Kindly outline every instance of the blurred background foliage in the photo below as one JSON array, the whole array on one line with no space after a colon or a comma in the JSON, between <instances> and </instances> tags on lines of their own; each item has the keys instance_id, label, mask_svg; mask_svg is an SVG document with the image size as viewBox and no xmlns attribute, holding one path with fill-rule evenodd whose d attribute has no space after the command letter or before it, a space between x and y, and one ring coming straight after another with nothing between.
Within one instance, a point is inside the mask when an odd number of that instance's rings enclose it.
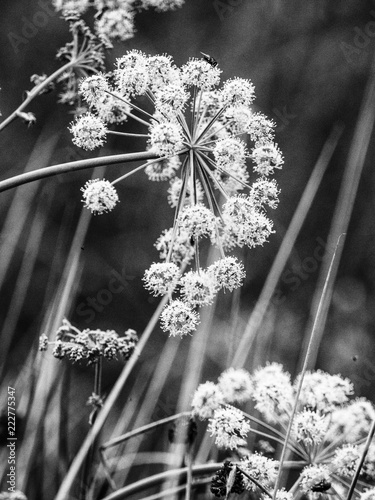
<instances>
[{"instance_id":1,"label":"blurred background foliage","mask_svg":"<svg viewBox=\"0 0 375 500\"><path fill-rule=\"evenodd\" d=\"M251 369L269 360L282 362L294 374L297 368L305 329L321 262L313 255L320 254L326 241L366 85L372 70L375 33L375 2L351 0L187 0L181 9L163 14L150 10L136 15L136 36L126 43L116 44L108 59L108 70L124 51L135 48L150 54L171 54L178 66L203 52L213 55L223 72L222 79L238 76L251 79L256 87L256 108L277 122L276 139L285 157L284 169L276 174L281 191L279 208L273 214L276 232L265 246L245 253L247 280L240 297L229 294L220 298L202 379L215 379L226 365L233 327L232 309L239 326L245 324L258 296L311 172L334 125L343 124L344 130L278 286L279 300L274 301L258 335L247 368ZM151 183L142 172L117 185L121 202L112 213L92 218L80 257L74 299L68 319L80 328L114 329L120 333L130 327L142 332L158 303L142 287L143 272L158 256L153 244L164 228L171 227L173 214L166 201L167 183ZM2 342L10 340L9 354L2 364L10 380L21 371L29 352L36 347L46 306L59 282L82 207L80 188L91 176L91 171L85 170L46 179L39 183L35 196L30 194L31 185L21 186L14 218L25 218L25 224L10 257L7 252L11 232L3 226L0 259L8 259L1 291L0 325ZM339 269L317 365L321 369L353 378L358 395L371 397L374 380L375 204L374 141L370 141ZM67 127L72 119L71 109L57 103L56 91L36 98L29 108L37 117L36 124L29 128L19 119L1 133L1 179L21 173L32 157L31 169L97 155L143 150L143 142L110 137L103 151L87 153L73 146ZM0 7L0 109L4 118L18 106L30 84L31 74L49 74L57 68L56 50L69 40L67 26L56 13L27 43L11 44L11 34L21 35L23 27L41 8L36 1L2 0ZM144 389L142 378L152 374L166 336L157 329L146 349L131 382ZM173 339L178 346L177 359L169 374L168 410L176 405L173 389L178 384L191 338ZM85 375L91 370L77 364L70 376L77 407L84 408L85 398L92 391ZM114 277L124 287L96 311L88 299L101 299ZM8 191L0 194L0 220L4 223L16 192ZM105 367L104 393L108 391L121 367L117 364ZM16 321L7 321L8 310L17 298L22 301ZM107 167L104 177L112 180L123 171L124 165ZM16 289L17 280L26 255L31 259L24 279ZM30 243L30 233L37 226L40 236ZM82 384L83 390L75 393L76 384ZM44 147L51 151L43 157Z\"/></svg>"}]
</instances>

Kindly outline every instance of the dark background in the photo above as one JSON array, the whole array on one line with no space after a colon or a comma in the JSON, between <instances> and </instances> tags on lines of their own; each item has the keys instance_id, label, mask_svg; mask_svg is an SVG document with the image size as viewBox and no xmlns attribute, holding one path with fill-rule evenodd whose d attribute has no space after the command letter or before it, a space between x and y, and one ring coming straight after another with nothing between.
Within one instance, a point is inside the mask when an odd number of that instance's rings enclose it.
<instances>
[{"instance_id":1,"label":"dark background","mask_svg":"<svg viewBox=\"0 0 375 500\"><path fill-rule=\"evenodd\" d=\"M373 57L375 33L375 2L352 0L339 1L323 0L228 0L216 1L186 0L185 5L174 12L156 13L151 10L136 15L136 36L126 43L116 44L108 59L108 70L124 51L135 48L150 54L170 53L179 66L204 51L218 60L224 79L237 76L251 79L256 87L256 108L277 122L276 139L285 157L284 169L275 175L281 188L280 207L272 215L277 230L264 247L245 252L247 277L240 303L239 318L244 323L255 302L315 163L334 124L343 123L344 131L307 217L285 270L289 276L300 276L302 264L327 237ZM70 320L81 329L88 327L121 330L131 327L141 332L158 304L142 287L143 272L158 256L153 244L164 228L171 227L172 215L165 194L167 183L152 183L141 173L118 185L121 202L111 214L92 218L81 256ZM357 395L371 397L375 370L373 366L374 350L375 219L374 214L374 143L371 139L348 232L317 366L332 373L339 372L356 380ZM12 374L20 369L28 351L37 341L44 312L41 306L47 303L46 282L58 284L81 210L80 187L92 176L89 170L42 180L37 195L28 199L29 186L22 187L19 213L27 214L27 223L16 245L1 291L0 328L5 319L25 252L32 220L36 212L45 217L45 225L19 317L11 331L1 331L3 338L12 338L6 369ZM57 49L69 40L68 28L58 15L51 15L47 24L26 42L14 47L11 42L40 9L35 1L0 0L0 109L4 118L22 101L24 91L30 88L30 74L52 73L58 66L55 56ZM56 139L50 159L40 166L96 156L73 147L67 127L73 118L70 108L56 103L57 97L55 92L36 98L28 109L37 116L37 123L29 128L20 120L14 122L0 134L1 180L22 172L35 147ZM285 276L278 285L284 299L272 310L271 333L257 361L282 361L292 373L296 370L318 273L315 268L295 286ZM116 273L124 274L126 287L90 321L76 309L106 288ZM101 154L143 150L143 143L110 139ZM214 345L205 376L216 378L226 360ZM154 352L165 342L165 334L160 331L153 338L144 356L152 373ZM225 335L231 302L228 296L217 316L219 335ZM9 191L0 194L0 221L4 220L15 192ZM122 166L112 166L104 175L111 180L122 173ZM184 338L179 347L179 356L184 359L190 338ZM109 370L106 382L109 387L113 378ZM2 233L2 246L10 235ZM39 168L37 155L32 168ZM179 377L177 363L173 375Z\"/></svg>"}]
</instances>

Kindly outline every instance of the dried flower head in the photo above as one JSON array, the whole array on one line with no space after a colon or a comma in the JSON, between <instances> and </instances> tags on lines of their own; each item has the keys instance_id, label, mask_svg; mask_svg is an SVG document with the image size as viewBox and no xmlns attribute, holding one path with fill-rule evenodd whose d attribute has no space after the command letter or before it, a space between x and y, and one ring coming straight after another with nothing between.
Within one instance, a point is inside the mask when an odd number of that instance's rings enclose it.
<instances>
[{"instance_id":1,"label":"dried flower head","mask_svg":"<svg viewBox=\"0 0 375 500\"><path fill-rule=\"evenodd\" d=\"M135 330L129 329L125 331L124 336L120 337L115 331L111 330L104 331L97 329L98 330L85 329L82 331L72 325L68 320L64 319L62 326L56 331L56 341L50 342L54 347L52 353L54 357L61 359L66 358L74 362L85 360L90 364L98 362L99 358L105 358L109 360L118 359L119 355L125 360L129 358L133 351L138 340ZM40 338L41 347L44 347L45 335Z\"/></svg>"},{"instance_id":2,"label":"dried flower head","mask_svg":"<svg viewBox=\"0 0 375 500\"><path fill-rule=\"evenodd\" d=\"M231 462L225 461L221 469L216 472L211 481L210 492L215 496L219 498L223 498L224 497L228 498L231 493L240 495L244 490L244 484L243 475L236 466L231 464Z\"/></svg>"}]
</instances>

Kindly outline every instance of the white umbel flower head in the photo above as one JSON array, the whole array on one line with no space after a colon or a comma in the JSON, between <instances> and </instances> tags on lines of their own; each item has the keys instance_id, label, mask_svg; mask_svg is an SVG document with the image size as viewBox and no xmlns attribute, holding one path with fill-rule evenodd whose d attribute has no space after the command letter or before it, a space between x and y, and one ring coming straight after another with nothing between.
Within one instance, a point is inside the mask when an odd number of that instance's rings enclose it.
<instances>
[{"instance_id":1,"label":"white umbel flower head","mask_svg":"<svg viewBox=\"0 0 375 500\"><path fill-rule=\"evenodd\" d=\"M232 291L237 288L241 287L244 279L246 275L243 264L235 257L227 256L217 261L208 268L208 271L213 274L215 285L218 289L225 289Z\"/></svg>"},{"instance_id":2,"label":"white umbel flower head","mask_svg":"<svg viewBox=\"0 0 375 500\"><path fill-rule=\"evenodd\" d=\"M232 367L226 370L219 376L218 383L219 388L224 397L225 403L243 403L249 400L251 396L253 387L250 374L244 369L236 369Z\"/></svg>"},{"instance_id":3,"label":"white umbel flower head","mask_svg":"<svg viewBox=\"0 0 375 500\"><path fill-rule=\"evenodd\" d=\"M150 82L149 83L151 90L155 93L161 91L170 84L179 85L180 81L180 72L178 68L174 65L171 57L166 55L158 55L154 56L147 57L147 66L149 77Z\"/></svg>"},{"instance_id":4,"label":"white umbel flower head","mask_svg":"<svg viewBox=\"0 0 375 500\"><path fill-rule=\"evenodd\" d=\"M127 51L127 53L117 60L117 68L114 73L117 86L121 94L126 96L131 95L141 95L145 93L147 89L149 81L149 77L147 69L147 60L145 54L137 50Z\"/></svg>"},{"instance_id":5,"label":"white umbel flower head","mask_svg":"<svg viewBox=\"0 0 375 500\"><path fill-rule=\"evenodd\" d=\"M261 113L257 112L257 113L252 114L246 130L250 137L253 142L258 143L270 143L273 139L274 133L274 129L276 125L274 122Z\"/></svg>"},{"instance_id":6,"label":"white umbel flower head","mask_svg":"<svg viewBox=\"0 0 375 500\"><path fill-rule=\"evenodd\" d=\"M284 162L282 155L276 144L270 143L266 144L263 144L253 149L251 156L255 164L254 169L259 174L267 176L273 173L275 168L280 169Z\"/></svg>"},{"instance_id":7,"label":"white umbel flower head","mask_svg":"<svg viewBox=\"0 0 375 500\"><path fill-rule=\"evenodd\" d=\"M105 94L105 96L96 102L95 107L98 117L106 123L112 124L125 122L128 118L128 113L129 115L131 109L129 104L121 100L110 94Z\"/></svg>"},{"instance_id":8,"label":"white umbel flower head","mask_svg":"<svg viewBox=\"0 0 375 500\"><path fill-rule=\"evenodd\" d=\"M293 494L287 491L283 488L276 492L276 500L293 500Z\"/></svg>"},{"instance_id":9,"label":"white umbel flower head","mask_svg":"<svg viewBox=\"0 0 375 500\"><path fill-rule=\"evenodd\" d=\"M193 306L199 306L211 304L215 296L215 284L211 274L206 271L200 270L200 272L190 271L185 274L181 279L181 294L187 303Z\"/></svg>"},{"instance_id":10,"label":"white umbel flower head","mask_svg":"<svg viewBox=\"0 0 375 500\"><path fill-rule=\"evenodd\" d=\"M134 11L125 6L114 9L103 10L102 15L95 22L95 29L98 34L102 36L107 37L110 39L116 39L121 41L125 41L133 37L135 32L134 25Z\"/></svg>"},{"instance_id":11,"label":"white umbel flower head","mask_svg":"<svg viewBox=\"0 0 375 500\"><path fill-rule=\"evenodd\" d=\"M230 248L237 246L241 247L245 245L251 248L262 245L267 241L269 236L272 232L273 223L259 208L255 203L253 199L248 196L238 195L229 197L223 207L224 230L223 231L223 242L226 247Z\"/></svg>"},{"instance_id":12,"label":"white umbel flower head","mask_svg":"<svg viewBox=\"0 0 375 500\"><path fill-rule=\"evenodd\" d=\"M250 191L250 197L254 199L255 203L260 206L266 205L273 209L277 208L277 206L279 201L278 197L280 192L274 179L270 180L265 178L261 178L256 181L253 184Z\"/></svg>"},{"instance_id":13,"label":"white umbel flower head","mask_svg":"<svg viewBox=\"0 0 375 500\"><path fill-rule=\"evenodd\" d=\"M150 143L152 151L159 156L167 156L176 155L183 148L183 137L181 127L177 122L171 121L162 121L158 122L154 121L150 127Z\"/></svg>"},{"instance_id":14,"label":"white umbel flower head","mask_svg":"<svg viewBox=\"0 0 375 500\"><path fill-rule=\"evenodd\" d=\"M216 218L210 209L199 203L198 204L186 207L182 211L179 216L177 222L179 227L190 235L194 239L207 236L212 237L216 228Z\"/></svg>"},{"instance_id":15,"label":"white umbel flower head","mask_svg":"<svg viewBox=\"0 0 375 500\"><path fill-rule=\"evenodd\" d=\"M255 407L265 418L268 422L288 421L294 400L293 390L290 378L290 373L284 372L282 364L272 363L255 371L252 377L253 387L252 397L256 403Z\"/></svg>"},{"instance_id":16,"label":"white umbel flower head","mask_svg":"<svg viewBox=\"0 0 375 500\"><path fill-rule=\"evenodd\" d=\"M373 404L365 398L357 398L341 408L335 409L331 415L331 422L329 430L329 440L336 440L339 435L342 435L343 440L349 443L353 443L358 440L367 436L370 430L371 424L375 417L375 410Z\"/></svg>"},{"instance_id":17,"label":"white umbel flower head","mask_svg":"<svg viewBox=\"0 0 375 500\"><path fill-rule=\"evenodd\" d=\"M235 137L230 137L221 140L217 142L213 150L214 158L215 156L216 165L220 168L226 169L233 164L242 164L245 162L247 154L246 149L246 145L242 140Z\"/></svg>"},{"instance_id":18,"label":"white umbel flower head","mask_svg":"<svg viewBox=\"0 0 375 500\"><path fill-rule=\"evenodd\" d=\"M209 381L199 385L194 394L192 402L192 414L203 420L210 418L213 416L214 411L218 409L224 402L224 398L222 393L217 385Z\"/></svg>"},{"instance_id":19,"label":"white umbel flower head","mask_svg":"<svg viewBox=\"0 0 375 500\"><path fill-rule=\"evenodd\" d=\"M72 140L75 145L86 150L92 150L103 145L106 139L107 129L101 119L91 113L87 113L79 117L76 121L71 123L69 130L73 135L73 139Z\"/></svg>"},{"instance_id":20,"label":"white umbel flower head","mask_svg":"<svg viewBox=\"0 0 375 500\"><path fill-rule=\"evenodd\" d=\"M331 481L330 472L328 466L323 464L317 465L311 465L307 466L302 470L300 478L300 487L303 492L307 493L311 491L314 492L324 492L328 490L331 486Z\"/></svg>"},{"instance_id":21,"label":"white umbel flower head","mask_svg":"<svg viewBox=\"0 0 375 500\"><path fill-rule=\"evenodd\" d=\"M240 468L246 473L264 486L269 487L273 486L277 476L279 462L276 461L256 453L250 455L241 461ZM254 483L245 476L244 475L245 488L251 491L256 491L257 487Z\"/></svg>"},{"instance_id":22,"label":"white umbel flower head","mask_svg":"<svg viewBox=\"0 0 375 500\"><path fill-rule=\"evenodd\" d=\"M191 334L199 323L199 315L186 303L180 300L172 300L163 310L161 314L161 326L164 331L169 332L170 336L175 336L179 335L182 336Z\"/></svg>"},{"instance_id":23,"label":"white umbel flower head","mask_svg":"<svg viewBox=\"0 0 375 500\"><path fill-rule=\"evenodd\" d=\"M347 445L340 448L335 451L335 455L332 462L332 465L334 472L341 476L347 477L351 477L355 472L359 461L361 456L358 446L352 445Z\"/></svg>"},{"instance_id":24,"label":"white umbel flower head","mask_svg":"<svg viewBox=\"0 0 375 500\"><path fill-rule=\"evenodd\" d=\"M163 295L172 292L179 282L180 276L180 271L177 265L171 262L164 262L160 263L153 263L149 269L145 271L145 274L143 278L147 290L151 291L154 296Z\"/></svg>"},{"instance_id":25,"label":"white umbel flower head","mask_svg":"<svg viewBox=\"0 0 375 500\"><path fill-rule=\"evenodd\" d=\"M328 423L327 419L318 413L307 409L304 409L303 411L296 414L293 422L292 435L298 442L302 441L305 445L310 446L321 443L326 434Z\"/></svg>"},{"instance_id":26,"label":"white umbel flower head","mask_svg":"<svg viewBox=\"0 0 375 500\"><path fill-rule=\"evenodd\" d=\"M178 82L173 82L169 84L164 86L160 89L155 92L155 108L162 113L168 115L169 112L174 111L181 111L184 107L190 96L189 95L184 88L183 85Z\"/></svg>"},{"instance_id":27,"label":"white umbel flower head","mask_svg":"<svg viewBox=\"0 0 375 500\"><path fill-rule=\"evenodd\" d=\"M91 210L94 215L99 214L99 215L112 210L115 207L119 200L117 193L115 189L110 182L104 179L88 180L85 185L81 190L83 193L83 201L85 207Z\"/></svg>"},{"instance_id":28,"label":"white umbel flower head","mask_svg":"<svg viewBox=\"0 0 375 500\"><path fill-rule=\"evenodd\" d=\"M209 420L208 431L215 440L216 445L221 448L225 448L234 449L240 446L246 445L246 439L247 435L250 430L250 425L246 420L244 414L238 409L228 405L226 407L217 409L214 413L213 417Z\"/></svg>"},{"instance_id":29,"label":"white umbel flower head","mask_svg":"<svg viewBox=\"0 0 375 500\"><path fill-rule=\"evenodd\" d=\"M375 500L375 488L371 488L363 492L360 496L360 500Z\"/></svg>"},{"instance_id":30,"label":"white umbel flower head","mask_svg":"<svg viewBox=\"0 0 375 500\"><path fill-rule=\"evenodd\" d=\"M331 375L321 370L311 372L306 372L305 374L300 397L300 405L319 411L324 414L329 413L347 402L349 398L353 393L353 385L349 379L345 379L338 375ZM297 387L299 382L299 376L295 381L295 387Z\"/></svg>"},{"instance_id":31,"label":"white umbel flower head","mask_svg":"<svg viewBox=\"0 0 375 500\"><path fill-rule=\"evenodd\" d=\"M221 92L222 94L223 103L234 106L243 106L241 105L249 106L253 101L255 97L255 88L251 81L245 79L239 78L235 78L226 81Z\"/></svg>"},{"instance_id":32,"label":"white umbel flower head","mask_svg":"<svg viewBox=\"0 0 375 500\"><path fill-rule=\"evenodd\" d=\"M142 7L146 8L150 7L154 7L157 11L164 12L169 10L173 10L177 8L182 6L184 4L185 0L142 0Z\"/></svg>"},{"instance_id":33,"label":"white umbel flower head","mask_svg":"<svg viewBox=\"0 0 375 500\"><path fill-rule=\"evenodd\" d=\"M187 86L195 86L204 90L210 90L214 86L219 85L221 70L216 66L211 65L210 63L203 59L196 59L192 58L181 68L181 76L183 83Z\"/></svg>"},{"instance_id":34,"label":"white umbel flower head","mask_svg":"<svg viewBox=\"0 0 375 500\"><path fill-rule=\"evenodd\" d=\"M109 90L109 85L105 75L101 73L96 74L86 78L81 81L79 86L79 90L88 104L92 106L96 105L99 100L102 100L106 97Z\"/></svg>"}]
</instances>

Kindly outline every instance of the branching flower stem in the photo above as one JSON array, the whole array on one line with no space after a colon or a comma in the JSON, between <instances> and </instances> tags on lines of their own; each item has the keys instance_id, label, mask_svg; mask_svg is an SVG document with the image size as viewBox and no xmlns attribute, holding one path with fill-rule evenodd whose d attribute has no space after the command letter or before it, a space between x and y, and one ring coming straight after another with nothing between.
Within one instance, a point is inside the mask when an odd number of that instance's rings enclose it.
<instances>
[{"instance_id":1,"label":"branching flower stem","mask_svg":"<svg viewBox=\"0 0 375 500\"><path fill-rule=\"evenodd\" d=\"M58 69L47 78L43 81L27 92L27 96L20 106L4 120L0 124L0 131L2 130L19 116L25 108L29 105L32 100L36 97L52 82L58 78L61 74L75 66L79 63L79 59L70 60L70 61Z\"/></svg>"}]
</instances>

